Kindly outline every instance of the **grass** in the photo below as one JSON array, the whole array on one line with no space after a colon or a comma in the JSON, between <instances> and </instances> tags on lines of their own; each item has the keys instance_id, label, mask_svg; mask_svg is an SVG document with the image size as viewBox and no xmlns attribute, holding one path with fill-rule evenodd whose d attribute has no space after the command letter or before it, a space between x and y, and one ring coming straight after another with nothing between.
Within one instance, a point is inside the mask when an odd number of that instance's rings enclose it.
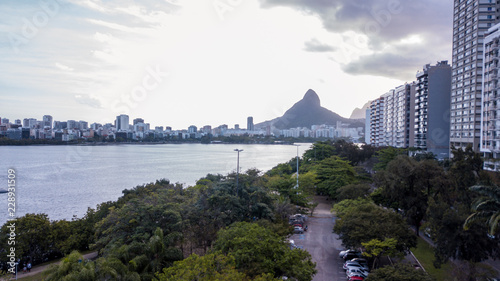
<instances>
[{"instance_id":1,"label":"grass","mask_svg":"<svg viewBox=\"0 0 500 281\"><path fill-rule=\"evenodd\" d=\"M437 280L445 280L449 273L451 269L450 261L442 265L440 269L435 268L433 264L434 256L434 248L425 241L422 238L418 237L417 246L416 248L412 248L411 250L415 256L419 261L427 272Z\"/></svg>"}]
</instances>

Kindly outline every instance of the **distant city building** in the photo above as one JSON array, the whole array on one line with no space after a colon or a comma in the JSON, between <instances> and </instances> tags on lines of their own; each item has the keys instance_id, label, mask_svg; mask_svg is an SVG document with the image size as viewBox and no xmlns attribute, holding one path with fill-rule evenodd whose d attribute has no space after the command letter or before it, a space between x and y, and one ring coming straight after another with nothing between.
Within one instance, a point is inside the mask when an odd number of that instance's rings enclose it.
<instances>
[{"instance_id":1,"label":"distant city building","mask_svg":"<svg viewBox=\"0 0 500 281\"><path fill-rule=\"evenodd\" d=\"M68 120L67 123L67 128L70 129L74 129L79 128L79 124L76 124L78 123L74 120Z\"/></svg>"},{"instance_id":2,"label":"distant city building","mask_svg":"<svg viewBox=\"0 0 500 281\"><path fill-rule=\"evenodd\" d=\"M1 124L9 124L10 122L11 121L7 118L1 118Z\"/></svg>"},{"instance_id":3,"label":"distant city building","mask_svg":"<svg viewBox=\"0 0 500 281\"><path fill-rule=\"evenodd\" d=\"M43 118L43 127L50 127L48 128L52 129L53 121L53 117L50 115L44 115Z\"/></svg>"},{"instance_id":4,"label":"distant city building","mask_svg":"<svg viewBox=\"0 0 500 281\"><path fill-rule=\"evenodd\" d=\"M37 119L33 118L29 118L28 123L28 127L31 129L36 128L37 124Z\"/></svg>"},{"instance_id":5,"label":"distant city building","mask_svg":"<svg viewBox=\"0 0 500 281\"><path fill-rule=\"evenodd\" d=\"M7 138L15 140L21 140L22 136L22 131L20 129L16 129L10 128L11 129L7 129L6 134Z\"/></svg>"},{"instance_id":6,"label":"distant city building","mask_svg":"<svg viewBox=\"0 0 500 281\"><path fill-rule=\"evenodd\" d=\"M135 125L139 123L144 123L144 119L140 118L135 118L133 121L133 125Z\"/></svg>"},{"instance_id":7,"label":"distant city building","mask_svg":"<svg viewBox=\"0 0 500 281\"><path fill-rule=\"evenodd\" d=\"M203 133L210 134L212 133L212 127L209 125L204 125L202 129Z\"/></svg>"},{"instance_id":8,"label":"distant city building","mask_svg":"<svg viewBox=\"0 0 500 281\"><path fill-rule=\"evenodd\" d=\"M453 57L452 72L451 108L450 144L458 148L464 148L470 144L474 150L479 153L481 121L481 98L483 62L483 43L484 35L491 26L497 22L497 7L496 0L454 0L453 48L452 59Z\"/></svg>"},{"instance_id":9,"label":"distant city building","mask_svg":"<svg viewBox=\"0 0 500 281\"><path fill-rule=\"evenodd\" d=\"M449 157L450 131L450 121L449 117L450 107L451 77L451 67L447 61L442 61L433 66L429 65L425 65L422 71L418 72L416 76L417 80L415 83L415 98L414 135L414 146L435 154L440 159Z\"/></svg>"},{"instance_id":10,"label":"distant city building","mask_svg":"<svg viewBox=\"0 0 500 281\"><path fill-rule=\"evenodd\" d=\"M197 127L193 125L192 125L188 127L188 133L196 133L197 131Z\"/></svg>"},{"instance_id":11,"label":"distant city building","mask_svg":"<svg viewBox=\"0 0 500 281\"><path fill-rule=\"evenodd\" d=\"M247 130L250 131L254 131L254 129L253 116L252 118L251 116L247 118Z\"/></svg>"},{"instance_id":12,"label":"distant city building","mask_svg":"<svg viewBox=\"0 0 500 281\"><path fill-rule=\"evenodd\" d=\"M118 131L128 131L130 130L129 125L129 116L124 114L123 114L116 117L116 124L115 124L117 132Z\"/></svg>"},{"instance_id":13,"label":"distant city building","mask_svg":"<svg viewBox=\"0 0 500 281\"><path fill-rule=\"evenodd\" d=\"M92 129L95 131L99 129L101 126L102 128L102 125L98 123L92 123L90 127Z\"/></svg>"},{"instance_id":14,"label":"distant city building","mask_svg":"<svg viewBox=\"0 0 500 281\"><path fill-rule=\"evenodd\" d=\"M88 122L84 121L79 121L79 129L82 130L87 130L89 129L88 124Z\"/></svg>"},{"instance_id":15,"label":"distant city building","mask_svg":"<svg viewBox=\"0 0 500 281\"><path fill-rule=\"evenodd\" d=\"M235 124L234 127L235 130L239 130L240 128L239 124Z\"/></svg>"},{"instance_id":16,"label":"distant city building","mask_svg":"<svg viewBox=\"0 0 500 281\"><path fill-rule=\"evenodd\" d=\"M16 119L15 122L16 125L22 125L22 123L20 119Z\"/></svg>"}]
</instances>

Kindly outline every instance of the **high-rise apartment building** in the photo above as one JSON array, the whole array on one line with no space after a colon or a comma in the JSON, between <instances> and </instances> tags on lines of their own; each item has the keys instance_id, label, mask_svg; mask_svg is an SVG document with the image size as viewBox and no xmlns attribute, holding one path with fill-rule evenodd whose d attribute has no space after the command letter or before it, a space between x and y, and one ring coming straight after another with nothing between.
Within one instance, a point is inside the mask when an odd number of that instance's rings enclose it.
<instances>
[{"instance_id":1,"label":"high-rise apartment building","mask_svg":"<svg viewBox=\"0 0 500 281\"><path fill-rule=\"evenodd\" d=\"M484 40L484 53L483 76L483 85L482 90L483 94L482 101L481 129L480 150L484 155L484 169L493 170L500 170L500 165L499 161L500 155L500 85L499 81L500 77L500 57L499 53L500 43L500 23L489 29Z\"/></svg>"},{"instance_id":2,"label":"high-rise apartment building","mask_svg":"<svg viewBox=\"0 0 500 281\"><path fill-rule=\"evenodd\" d=\"M370 107L370 144L377 146L385 146L383 125L384 121L384 98L383 96L371 102Z\"/></svg>"},{"instance_id":3,"label":"high-rise apartment building","mask_svg":"<svg viewBox=\"0 0 500 281\"><path fill-rule=\"evenodd\" d=\"M410 125L410 121L413 116L414 110L410 107L411 99L415 97L412 94L412 84L405 84L395 88L394 95L394 111L395 109L394 118L395 118L394 125L395 130L394 145L396 147L401 147L405 148L410 146L410 139L413 138L413 131Z\"/></svg>"},{"instance_id":4,"label":"high-rise apartment building","mask_svg":"<svg viewBox=\"0 0 500 281\"><path fill-rule=\"evenodd\" d=\"M392 89L378 99L372 102L370 109L371 114L367 118L370 120L371 126L369 130L371 137L370 143L377 146L390 146L404 148L409 147L410 139L412 138L413 132L410 128L410 123L412 111L410 107L411 97L412 99L411 90L412 85L406 83L393 89Z\"/></svg>"},{"instance_id":5,"label":"high-rise apartment building","mask_svg":"<svg viewBox=\"0 0 500 281\"><path fill-rule=\"evenodd\" d=\"M44 115L43 118L44 127L50 127L50 129L52 129L53 121L53 117L50 115Z\"/></svg>"},{"instance_id":6,"label":"high-rise apartment building","mask_svg":"<svg viewBox=\"0 0 500 281\"><path fill-rule=\"evenodd\" d=\"M419 71L416 76L415 86L414 111L414 147L433 153L440 159L449 157L450 131L450 119L449 115L450 107L451 77L451 68L447 61L437 62L436 66L425 65L422 71Z\"/></svg>"},{"instance_id":7,"label":"high-rise apartment building","mask_svg":"<svg viewBox=\"0 0 500 281\"><path fill-rule=\"evenodd\" d=\"M384 145L389 146L395 146L395 136L396 132L395 127L395 121L394 114L395 116L394 105L394 89L390 90L390 91L383 95L384 99L384 110L383 108L384 115L382 120L383 128L383 141Z\"/></svg>"},{"instance_id":8,"label":"high-rise apartment building","mask_svg":"<svg viewBox=\"0 0 500 281\"><path fill-rule=\"evenodd\" d=\"M254 131L254 129L253 116L252 118L251 116L247 118L247 130L250 131Z\"/></svg>"},{"instance_id":9,"label":"high-rise apartment building","mask_svg":"<svg viewBox=\"0 0 500 281\"><path fill-rule=\"evenodd\" d=\"M116 130L119 131L129 131L129 116L124 114L123 114L116 117L116 124L115 122Z\"/></svg>"},{"instance_id":10,"label":"high-rise apartment building","mask_svg":"<svg viewBox=\"0 0 500 281\"><path fill-rule=\"evenodd\" d=\"M454 0L453 37L453 52L451 102L451 111L450 144L458 148L463 148L470 144L476 152L479 152L481 121L481 98L482 78L483 56L483 41L485 32L497 21L496 0Z\"/></svg>"}]
</instances>

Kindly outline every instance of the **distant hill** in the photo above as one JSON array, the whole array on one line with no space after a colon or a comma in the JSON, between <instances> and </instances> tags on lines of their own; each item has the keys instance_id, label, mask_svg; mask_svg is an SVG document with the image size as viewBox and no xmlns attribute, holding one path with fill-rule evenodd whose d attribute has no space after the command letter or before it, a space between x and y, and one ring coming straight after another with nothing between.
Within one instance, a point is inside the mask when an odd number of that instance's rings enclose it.
<instances>
[{"instance_id":1,"label":"distant hill","mask_svg":"<svg viewBox=\"0 0 500 281\"><path fill-rule=\"evenodd\" d=\"M368 109L370 105L371 101L369 101L361 108L355 108L351 114L350 119L365 119L366 117L366 109Z\"/></svg>"},{"instance_id":2,"label":"distant hill","mask_svg":"<svg viewBox=\"0 0 500 281\"><path fill-rule=\"evenodd\" d=\"M364 127L364 120L355 120L342 117L336 113L329 110L321 106L320 99L314 90L309 89L304 96L303 99L294 104L291 108L286 111L283 116L254 125L257 128L262 128L270 125L278 129L284 129L300 127L307 127L309 128L313 125L336 125L337 121L356 127Z\"/></svg>"}]
</instances>

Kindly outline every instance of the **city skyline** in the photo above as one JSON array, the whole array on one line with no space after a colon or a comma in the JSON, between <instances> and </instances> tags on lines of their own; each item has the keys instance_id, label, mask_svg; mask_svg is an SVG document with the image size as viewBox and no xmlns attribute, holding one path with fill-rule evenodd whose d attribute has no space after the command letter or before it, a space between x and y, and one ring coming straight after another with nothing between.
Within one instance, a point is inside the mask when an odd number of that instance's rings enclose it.
<instances>
[{"instance_id":1,"label":"city skyline","mask_svg":"<svg viewBox=\"0 0 500 281\"><path fill-rule=\"evenodd\" d=\"M303 1L280 2L275 0L221 1L217 0L194 4L179 0L156 3L145 1L140 3L109 1L44 0L46 1L4 1L0 6L2 12L4 36L0 47L7 56L0 58L2 100L1 115L14 119L41 116L49 112L58 119L93 120L99 123L111 122L119 113L142 117L151 123L184 128L203 120L208 124L245 124L246 116L253 116L255 124L281 116L308 88L315 89L322 98L323 106L348 118L352 110L377 97L392 87L412 80L421 65L451 58L452 20L453 4L451 0L435 2L428 0L416 3L409 1L337 1L333 3L310 3Z\"/></svg>"}]
</instances>

